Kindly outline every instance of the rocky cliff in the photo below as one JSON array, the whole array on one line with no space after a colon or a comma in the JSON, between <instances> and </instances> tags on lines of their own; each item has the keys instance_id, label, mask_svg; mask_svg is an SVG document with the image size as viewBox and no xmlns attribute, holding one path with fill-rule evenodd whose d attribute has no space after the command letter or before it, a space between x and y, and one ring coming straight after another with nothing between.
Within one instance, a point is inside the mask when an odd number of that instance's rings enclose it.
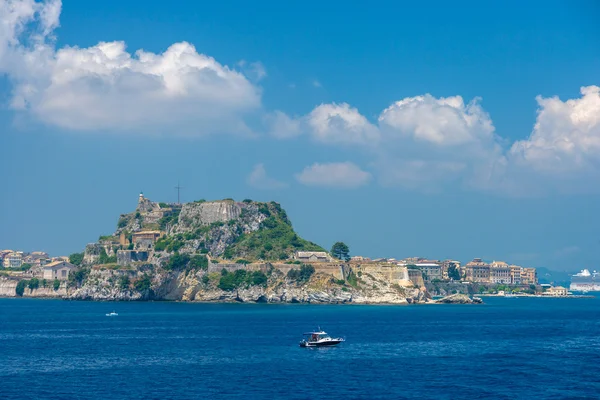
<instances>
[{"instance_id":1,"label":"rocky cliff","mask_svg":"<svg viewBox=\"0 0 600 400\"><path fill-rule=\"evenodd\" d=\"M21 295L60 297L72 299L103 300L154 300L266 302L352 303L391 303L400 304L429 301L425 288L415 288L409 279L406 268L393 265L362 265L339 262L305 263L294 258L298 251L324 251L321 247L300 237L294 230L285 210L276 202L234 201L230 199L209 202L202 200L181 205L152 202L141 194L135 211L120 216L114 233L87 245L81 266L70 272L69 282L64 282L58 290L27 290ZM5 287L0 286L0 295L13 296L18 289L12 283L5 283Z\"/></svg>"},{"instance_id":2,"label":"rocky cliff","mask_svg":"<svg viewBox=\"0 0 600 400\"><path fill-rule=\"evenodd\" d=\"M354 275L354 269L350 266L348 279L337 279L329 273L315 272L314 267L296 265L285 273L270 264L240 266L237 270L232 267L224 268L219 272L211 272L217 267L171 271L146 265L139 269L108 269L101 267L94 267L80 287L68 295L72 299L99 300L174 300L207 302L326 303L405 304L424 302L428 301L427 293L418 288L401 286L396 282L388 282L370 274ZM309 271L303 277L302 271Z\"/></svg>"}]
</instances>

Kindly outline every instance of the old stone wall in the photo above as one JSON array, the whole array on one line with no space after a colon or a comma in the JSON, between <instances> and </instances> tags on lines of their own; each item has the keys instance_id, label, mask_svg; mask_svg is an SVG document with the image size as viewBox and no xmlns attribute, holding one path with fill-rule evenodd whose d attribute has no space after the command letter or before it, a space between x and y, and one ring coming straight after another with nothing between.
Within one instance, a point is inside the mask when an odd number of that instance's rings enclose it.
<instances>
[{"instance_id":1,"label":"old stone wall","mask_svg":"<svg viewBox=\"0 0 600 400\"><path fill-rule=\"evenodd\" d=\"M26 287L22 297L51 298L62 298L68 295L67 282L61 282L59 289L55 291L53 288L53 281L48 281L46 288L40 287L36 289L32 290ZM0 297L18 297L15 290L20 279L6 278L0 278Z\"/></svg>"},{"instance_id":2,"label":"old stone wall","mask_svg":"<svg viewBox=\"0 0 600 400\"><path fill-rule=\"evenodd\" d=\"M409 281L409 277L408 270L405 266L400 266L392 264L356 264L352 266L353 270L357 271L361 271L364 273L368 273L373 275L377 275L381 278L386 280L390 282L403 281Z\"/></svg>"},{"instance_id":3,"label":"old stone wall","mask_svg":"<svg viewBox=\"0 0 600 400\"><path fill-rule=\"evenodd\" d=\"M410 281L417 287L421 287L425 286L425 283L423 279L423 274L421 270L415 269L408 269L408 273Z\"/></svg>"}]
</instances>

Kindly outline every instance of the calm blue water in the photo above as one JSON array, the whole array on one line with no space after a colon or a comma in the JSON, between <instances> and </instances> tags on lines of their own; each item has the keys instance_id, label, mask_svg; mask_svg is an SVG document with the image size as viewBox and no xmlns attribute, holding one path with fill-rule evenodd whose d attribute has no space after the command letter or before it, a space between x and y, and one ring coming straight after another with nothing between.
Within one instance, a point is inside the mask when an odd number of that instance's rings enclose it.
<instances>
[{"instance_id":1,"label":"calm blue water","mask_svg":"<svg viewBox=\"0 0 600 400\"><path fill-rule=\"evenodd\" d=\"M600 398L600 299L508 299L486 298L487 305L395 306L240 305L232 304L137 303L70 302L57 300L0 299L0 399L192 399L197 398L264 399L432 398L436 399L481 398ZM297 345L301 333L319 325L333 335L345 335L348 341L335 349L301 349ZM115 310L119 317L105 317L106 313Z\"/></svg>"}]
</instances>

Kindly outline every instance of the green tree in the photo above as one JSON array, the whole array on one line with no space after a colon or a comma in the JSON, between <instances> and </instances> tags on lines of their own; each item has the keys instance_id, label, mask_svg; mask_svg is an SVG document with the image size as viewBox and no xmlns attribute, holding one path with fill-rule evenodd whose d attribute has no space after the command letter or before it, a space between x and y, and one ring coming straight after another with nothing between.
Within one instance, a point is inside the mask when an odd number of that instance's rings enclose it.
<instances>
[{"instance_id":1,"label":"green tree","mask_svg":"<svg viewBox=\"0 0 600 400\"><path fill-rule=\"evenodd\" d=\"M69 256L69 262L72 264L79 266L81 265L83 261L84 255L83 253L74 253Z\"/></svg>"},{"instance_id":2,"label":"green tree","mask_svg":"<svg viewBox=\"0 0 600 400\"><path fill-rule=\"evenodd\" d=\"M24 291L28 283L28 281L26 280L22 280L18 282L18 283L15 290L17 296L21 297L24 293Z\"/></svg>"},{"instance_id":3,"label":"green tree","mask_svg":"<svg viewBox=\"0 0 600 400\"><path fill-rule=\"evenodd\" d=\"M349 250L348 246L345 243L341 242L337 242L332 246L331 250L331 254L336 258L342 260L349 261L350 257Z\"/></svg>"},{"instance_id":4,"label":"green tree","mask_svg":"<svg viewBox=\"0 0 600 400\"><path fill-rule=\"evenodd\" d=\"M227 273L223 274L223 271L221 277L219 281L218 287L222 290L228 291L232 291L236 289L244 283L246 282L247 274L245 270L236 270L232 273Z\"/></svg>"},{"instance_id":5,"label":"green tree","mask_svg":"<svg viewBox=\"0 0 600 400\"><path fill-rule=\"evenodd\" d=\"M461 279L460 272L459 268L455 265L453 264L449 266L448 270L448 274L449 278L453 280L458 281Z\"/></svg>"},{"instance_id":6,"label":"green tree","mask_svg":"<svg viewBox=\"0 0 600 400\"><path fill-rule=\"evenodd\" d=\"M255 271L248 275L248 282L250 285L261 286L266 286L268 280L266 275L261 271Z\"/></svg>"},{"instance_id":7,"label":"green tree","mask_svg":"<svg viewBox=\"0 0 600 400\"><path fill-rule=\"evenodd\" d=\"M53 282L53 287L54 291L57 291L60 287L60 281L57 279L56 278Z\"/></svg>"},{"instance_id":8,"label":"green tree","mask_svg":"<svg viewBox=\"0 0 600 400\"><path fill-rule=\"evenodd\" d=\"M164 268L167 270L181 271L186 269L188 264L190 261L190 256L187 254L183 254L175 253L170 258L168 262L164 264Z\"/></svg>"},{"instance_id":9,"label":"green tree","mask_svg":"<svg viewBox=\"0 0 600 400\"><path fill-rule=\"evenodd\" d=\"M27 285L30 290L38 289L40 281L36 278L31 278L33 279L29 280L28 285Z\"/></svg>"}]
</instances>

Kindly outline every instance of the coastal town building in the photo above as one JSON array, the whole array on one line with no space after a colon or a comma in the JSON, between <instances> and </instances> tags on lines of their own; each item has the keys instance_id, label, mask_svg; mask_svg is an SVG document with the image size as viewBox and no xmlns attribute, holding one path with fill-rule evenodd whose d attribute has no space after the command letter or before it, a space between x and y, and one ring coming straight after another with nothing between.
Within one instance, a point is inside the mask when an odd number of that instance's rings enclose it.
<instances>
[{"instance_id":1,"label":"coastal town building","mask_svg":"<svg viewBox=\"0 0 600 400\"><path fill-rule=\"evenodd\" d=\"M548 288L545 292L541 293L544 295L553 296L567 296L569 291L565 288L561 286L555 286L557 287L552 287Z\"/></svg>"},{"instance_id":2,"label":"coastal town building","mask_svg":"<svg viewBox=\"0 0 600 400\"><path fill-rule=\"evenodd\" d=\"M500 261L493 261L490 265L490 283L495 284L511 284L511 271L509 266L506 262Z\"/></svg>"},{"instance_id":3,"label":"coastal town building","mask_svg":"<svg viewBox=\"0 0 600 400\"><path fill-rule=\"evenodd\" d=\"M50 259L49 255L45 252L37 251L35 251L28 254L24 255L23 259L23 263L28 264L29 264L35 267L39 267L44 265L48 263Z\"/></svg>"},{"instance_id":4,"label":"coastal town building","mask_svg":"<svg viewBox=\"0 0 600 400\"><path fill-rule=\"evenodd\" d=\"M56 279L61 280L67 280L70 273L76 266L67 262L63 261L56 261L43 266L43 279L52 280Z\"/></svg>"},{"instance_id":5,"label":"coastal town building","mask_svg":"<svg viewBox=\"0 0 600 400\"><path fill-rule=\"evenodd\" d=\"M355 262L367 262L371 261L371 259L367 257L359 256L352 256L350 260L350 261Z\"/></svg>"},{"instance_id":6,"label":"coastal town building","mask_svg":"<svg viewBox=\"0 0 600 400\"><path fill-rule=\"evenodd\" d=\"M521 284L537 284L537 273L535 268L524 268L522 269L521 280Z\"/></svg>"},{"instance_id":7,"label":"coastal town building","mask_svg":"<svg viewBox=\"0 0 600 400\"><path fill-rule=\"evenodd\" d=\"M299 251L295 253L294 258L299 261L306 262L332 262L333 258L326 252L308 251Z\"/></svg>"},{"instance_id":8,"label":"coastal town building","mask_svg":"<svg viewBox=\"0 0 600 400\"><path fill-rule=\"evenodd\" d=\"M509 268L510 268L511 280L511 284L516 285L521 285L522 281L522 272L523 268L520 266L514 265L510 265Z\"/></svg>"},{"instance_id":9,"label":"coastal town building","mask_svg":"<svg viewBox=\"0 0 600 400\"><path fill-rule=\"evenodd\" d=\"M479 258L475 258L470 262L465 265L465 280L472 282L479 283L490 283L490 266Z\"/></svg>"},{"instance_id":10,"label":"coastal town building","mask_svg":"<svg viewBox=\"0 0 600 400\"><path fill-rule=\"evenodd\" d=\"M23 265L24 261L23 260L23 252L10 252L4 256L3 263L4 268L19 268Z\"/></svg>"},{"instance_id":11,"label":"coastal town building","mask_svg":"<svg viewBox=\"0 0 600 400\"><path fill-rule=\"evenodd\" d=\"M421 262L414 265L419 268L424 274L427 281L432 282L430 281L442 280L442 268L440 264L432 262Z\"/></svg>"}]
</instances>

